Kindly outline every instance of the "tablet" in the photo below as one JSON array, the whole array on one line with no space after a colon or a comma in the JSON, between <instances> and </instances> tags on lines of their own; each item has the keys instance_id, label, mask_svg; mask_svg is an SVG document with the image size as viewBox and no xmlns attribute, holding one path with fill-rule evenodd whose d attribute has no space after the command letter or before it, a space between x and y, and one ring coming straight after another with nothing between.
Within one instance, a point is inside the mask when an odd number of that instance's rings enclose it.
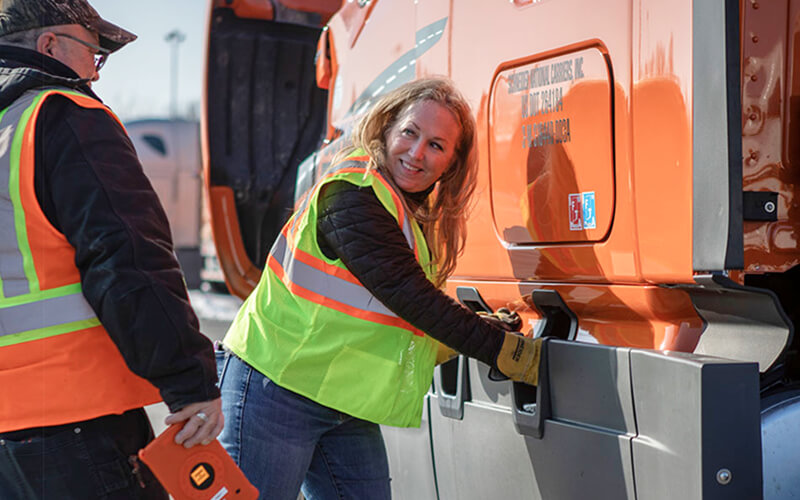
<instances>
[{"instance_id":1,"label":"tablet","mask_svg":"<svg viewBox=\"0 0 800 500\"><path fill-rule=\"evenodd\" d=\"M154 440L139 452L139 457L152 471L155 476L175 500L256 500L259 492L247 479L232 459L216 439L208 445L196 445L188 449L174 442L175 435L183 426L179 424L170 426Z\"/></svg>"}]
</instances>

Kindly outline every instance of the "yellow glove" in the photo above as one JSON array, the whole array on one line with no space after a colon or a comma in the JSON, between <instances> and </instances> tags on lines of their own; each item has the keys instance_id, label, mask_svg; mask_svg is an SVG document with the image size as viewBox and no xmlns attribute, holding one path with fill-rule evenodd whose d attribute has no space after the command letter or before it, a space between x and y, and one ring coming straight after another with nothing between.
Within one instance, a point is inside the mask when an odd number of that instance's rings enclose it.
<instances>
[{"instance_id":1,"label":"yellow glove","mask_svg":"<svg viewBox=\"0 0 800 500\"><path fill-rule=\"evenodd\" d=\"M516 312L512 312L506 308L500 308L492 314L482 311L477 313L481 318L492 323L497 326L507 331L515 331L519 330L522 324L521 318ZM458 356L459 352L439 342L436 360L437 365L444 363Z\"/></svg>"},{"instance_id":2,"label":"yellow glove","mask_svg":"<svg viewBox=\"0 0 800 500\"><path fill-rule=\"evenodd\" d=\"M514 381L521 382L531 385L538 385L539 367L541 356L542 338L532 339L515 333L507 332L496 361L497 368L504 374Z\"/></svg>"}]
</instances>

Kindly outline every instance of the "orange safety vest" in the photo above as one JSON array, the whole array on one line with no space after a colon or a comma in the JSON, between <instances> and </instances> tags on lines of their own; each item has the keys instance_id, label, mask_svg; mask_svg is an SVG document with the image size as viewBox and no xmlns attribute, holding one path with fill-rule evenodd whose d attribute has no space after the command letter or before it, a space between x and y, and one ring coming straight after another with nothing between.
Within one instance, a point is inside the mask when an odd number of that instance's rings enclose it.
<instances>
[{"instance_id":1,"label":"orange safety vest","mask_svg":"<svg viewBox=\"0 0 800 500\"><path fill-rule=\"evenodd\" d=\"M79 272L75 264L75 251L64 235L51 225L39 205L34 188L34 171L36 118L46 99L54 95L63 95L82 107L104 109L119 122L115 115L100 102L77 92L59 89L28 91L0 113L0 432L70 423L122 412L156 402L161 399L155 387L129 370L120 353L82 294Z\"/></svg>"}]
</instances>

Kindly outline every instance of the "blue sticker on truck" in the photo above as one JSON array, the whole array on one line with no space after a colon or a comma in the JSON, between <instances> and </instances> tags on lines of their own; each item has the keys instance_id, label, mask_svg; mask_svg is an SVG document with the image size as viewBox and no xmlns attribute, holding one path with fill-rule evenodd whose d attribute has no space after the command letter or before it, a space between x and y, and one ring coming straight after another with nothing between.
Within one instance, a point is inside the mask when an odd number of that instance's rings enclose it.
<instances>
[{"instance_id":1,"label":"blue sticker on truck","mask_svg":"<svg viewBox=\"0 0 800 500\"><path fill-rule=\"evenodd\" d=\"M595 198L595 191L582 193L583 203L583 225L584 229L592 229L596 228Z\"/></svg>"}]
</instances>

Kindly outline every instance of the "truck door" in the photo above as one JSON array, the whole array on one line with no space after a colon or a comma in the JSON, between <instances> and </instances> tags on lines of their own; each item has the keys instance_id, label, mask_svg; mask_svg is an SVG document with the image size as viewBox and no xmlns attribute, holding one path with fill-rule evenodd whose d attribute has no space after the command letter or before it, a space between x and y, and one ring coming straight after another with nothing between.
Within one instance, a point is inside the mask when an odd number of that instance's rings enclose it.
<instances>
[{"instance_id":1,"label":"truck door","mask_svg":"<svg viewBox=\"0 0 800 500\"><path fill-rule=\"evenodd\" d=\"M432 74L448 74L473 106L478 125L479 173L466 250L446 291L474 310L507 307L519 311L532 334L557 338L548 340L540 385L534 388L491 378L489 367L463 357L437 368L420 429L385 429L394 498L613 498L759 498L760 490L758 364L705 357L701 337L730 326L752 342L736 346L776 344L751 335L750 326L761 321L720 296L745 295L753 309L753 293L722 286L723 274L742 267L742 200L739 14L743 9L766 11L758 2L687 0L609 0L601 4L579 0L483 0L479 2L348 0L331 20L326 36L332 59L327 103L304 76L284 81L296 69L281 56L316 44L308 24L274 6L305 2L213 1L208 94L207 118L206 157L215 227L221 259L233 289L241 294L256 282L271 232L292 202L272 204L286 196L289 166L323 129L322 119L280 130L274 124L304 116L307 103L328 109L327 153L377 97L411 79ZM778 88L766 57L742 68L752 87ZM295 137L294 149L278 155L274 140ZM752 170L771 157L751 151ZM783 109L767 93L761 105ZM780 351L770 348L765 360L769 366ZM264 104L267 95L282 101L278 107ZM781 324L776 339L786 341L787 329ZM306 162L313 174L317 164L316 154ZM781 60L783 52L772 50L769 61ZM274 82L256 92L263 79ZM754 169L751 184L760 182Z\"/></svg>"},{"instance_id":2,"label":"truck door","mask_svg":"<svg viewBox=\"0 0 800 500\"><path fill-rule=\"evenodd\" d=\"M205 93L203 112L203 151L212 228L220 263L230 290L241 297L247 296L257 282L268 252L279 230L293 210L296 166L318 146L323 137L327 107L327 92L316 87L314 57L321 27L341 4L341 0L299 0L272 2L252 0L211 0L210 5Z\"/></svg>"},{"instance_id":3,"label":"truck door","mask_svg":"<svg viewBox=\"0 0 800 500\"><path fill-rule=\"evenodd\" d=\"M653 2L613 1L585 16L576 13L588 6L581 2L518 1L452 5L450 74L464 93L475 99L481 157L477 207L470 217L467 248L447 291L482 308L512 307L521 311L533 332L540 332L555 299L537 307L536 292L554 292L579 319L574 331L559 331L556 336L599 344L692 350L703 326L684 293L648 286L648 281L693 283L695 271L731 268L741 263L741 222L735 215L740 206L739 148L728 137L737 137L736 95L724 82L738 79L735 60L725 63L726 19L739 30L732 3L686 2L678 9ZM702 497L711 485L695 478L679 487L686 495L671 491L654 465L665 458L647 454L645 442L663 431L636 417L636 409L653 403L639 385L647 376L630 350L572 344L561 346L550 364L552 385L544 391L489 379L489 368L473 360L460 360L460 369L442 367L436 381L453 390L445 397L437 384L437 403L432 398L431 427L438 488L441 498L653 498ZM755 407L750 404L744 426L750 439L741 466L758 476ZM737 496L758 495L759 477L749 477ZM670 304L658 312L655 303Z\"/></svg>"},{"instance_id":4,"label":"truck door","mask_svg":"<svg viewBox=\"0 0 800 500\"><path fill-rule=\"evenodd\" d=\"M614 149L614 82L608 48L590 36L578 36L586 23L555 24L551 20L564 18L576 3L496 2L452 6L452 76L464 93L473 97L479 123L482 160L479 199L470 221L467 250L456 274L467 278L453 278L447 290L475 311L517 304L523 309L537 309L524 301L533 289L524 282L546 271L548 260L540 257L540 248L560 247L569 258L574 247L585 252L580 264L597 272L591 244L605 240L612 227L616 199ZM517 425L537 412L535 391L518 386L506 381L491 381L487 365L462 358L463 373L459 376L452 367L442 366L437 379L437 402L431 412L434 458L441 498L562 498L569 490L559 488L561 473L580 462L581 441L607 458L585 469L587 482L603 481L608 499L633 497L632 475L618 473L632 468L629 450L624 444L632 430L622 401L606 415L612 431L602 434L581 433L581 437L555 430L542 442L528 424ZM630 19L630 3L613 2L607 6L609 21L593 19L589 32L618 40L612 19ZM509 249L526 253L525 259L509 259ZM619 52L630 51L629 45L620 39ZM578 331L563 331L563 338L574 338ZM541 320L532 315L526 317L535 324ZM460 403L459 412L451 412L450 407ZM455 388L447 395L447 385Z\"/></svg>"}]
</instances>

